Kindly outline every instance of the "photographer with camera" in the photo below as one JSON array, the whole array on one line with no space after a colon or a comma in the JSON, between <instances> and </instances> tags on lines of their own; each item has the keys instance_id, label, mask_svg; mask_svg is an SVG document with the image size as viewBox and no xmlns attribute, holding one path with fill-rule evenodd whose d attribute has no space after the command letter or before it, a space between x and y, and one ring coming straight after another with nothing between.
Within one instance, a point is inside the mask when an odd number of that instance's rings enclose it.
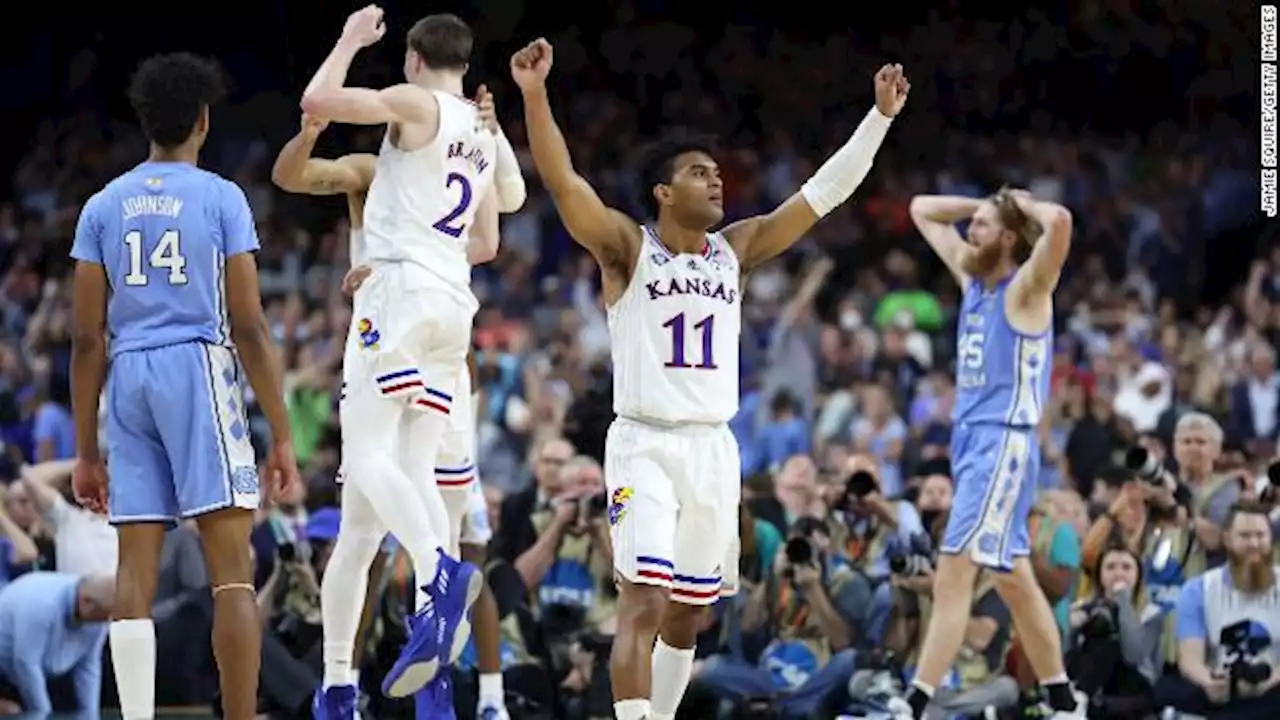
<instances>
[{"instance_id":1,"label":"photographer with camera","mask_svg":"<svg viewBox=\"0 0 1280 720\"><path fill-rule=\"evenodd\" d=\"M1280 644L1274 639L1280 636L1280 570L1271 559L1273 538L1266 508L1252 503L1241 503L1229 509L1223 539L1228 563L1189 580L1182 589L1177 608L1178 674L1166 675L1156 686L1157 705L1217 719L1280 717Z\"/></svg>"},{"instance_id":2,"label":"photographer with camera","mask_svg":"<svg viewBox=\"0 0 1280 720\"><path fill-rule=\"evenodd\" d=\"M1191 525L1195 541L1188 568L1193 574L1220 565L1227 559L1222 542L1222 532L1229 509L1241 499L1241 486L1235 474L1214 472L1222 453L1223 433L1221 426L1209 415L1197 412L1184 414L1178 421L1174 435L1174 456L1178 466L1180 483L1190 490Z\"/></svg>"},{"instance_id":3,"label":"photographer with camera","mask_svg":"<svg viewBox=\"0 0 1280 720\"><path fill-rule=\"evenodd\" d=\"M755 665L723 655L709 659L693 685L740 706L753 699L777 697L774 706L784 720L816 716L833 717L845 699L845 687L855 668L854 642L862 637L865 613L872 597L869 583L832 554L828 525L817 518L803 518L792 524L785 544L774 563L773 573L750 592L740 618L745 644L763 648Z\"/></svg>"},{"instance_id":4,"label":"photographer with camera","mask_svg":"<svg viewBox=\"0 0 1280 720\"><path fill-rule=\"evenodd\" d=\"M1089 570L1096 592L1072 606L1069 618L1067 667L1079 690L1091 698L1090 718L1115 718L1145 715L1153 709L1152 689L1164 669L1163 637L1166 611L1159 605L1148 602L1141 559L1126 547L1114 546L1104 551L1098 564Z\"/></svg>"},{"instance_id":5,"label":"photographer with camera","mask_svg":"<svg viewBox=\"0 0 1280 720\"><path fill-rule=\"evenodd\" d=\"M876 460L867 455L860 454L849 457L844 466L843 492L834 505L831 534L836 549L848 560L855 570L866 576L874 586L888 580L890 573L887 545L894 536L904 541L924 531L919 513L909 501L888 498L882 493Z\"/></svg>"}]
</instances>

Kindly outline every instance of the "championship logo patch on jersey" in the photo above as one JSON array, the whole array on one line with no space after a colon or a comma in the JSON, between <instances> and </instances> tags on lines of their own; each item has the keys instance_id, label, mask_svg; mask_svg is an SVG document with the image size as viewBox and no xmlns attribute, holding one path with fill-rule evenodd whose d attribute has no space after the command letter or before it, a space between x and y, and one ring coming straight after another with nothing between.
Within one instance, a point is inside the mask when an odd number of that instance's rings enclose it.
<instances>
[{"instance_id":1,"label":"championship logo patch on jersey","mask_svg":"<svg viewBox=\"0 0 1280 720\"><path fill-rule=\"evenodd\" d=\"M617 525L626 515L627 507L633 495L633 490L627 486L613 491L608 510L608 521L611 526Z\"/></svg>"},{"instance_id":2,"label":"championship logo patch on jersey","mask_svg":"<svg viewBox=\"0 0 1280 720\"><path fill-rule=\"evenodd\" d=\"M376 350L380 339L380 333L375 329L371 320L367 318L362 318L358 324L358 331L362 348Z\"/></svg>"}]
</instances>

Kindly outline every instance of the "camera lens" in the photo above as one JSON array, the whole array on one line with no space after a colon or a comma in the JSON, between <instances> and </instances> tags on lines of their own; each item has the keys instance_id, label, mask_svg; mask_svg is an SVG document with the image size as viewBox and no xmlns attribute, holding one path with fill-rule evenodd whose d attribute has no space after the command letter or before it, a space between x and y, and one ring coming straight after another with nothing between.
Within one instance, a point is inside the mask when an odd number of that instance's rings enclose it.
<instances>
[{"instance_id":1,"label":"camera lens","mask_svg":"<svg viewBox=\"0 0 1280 720\"><path fill-rule=\"evenodd\" d=\"M807 538L797 537L788 540L785 546L785 553L788 563L794 565L799 565L811 563L813 556L813 549Z\"/></svg>"},{"instance_id":2,"label":"camera lens","mask_svg":"<svg viewBox=\"0 0 1280 720\"><path fill-rule=\"evenodd\" d=\"M889 564L890 572L895 575L901 575L905 573L908 565L907 559L905 556L897 555L889 558Z\"/></svg>"}]
</instances>

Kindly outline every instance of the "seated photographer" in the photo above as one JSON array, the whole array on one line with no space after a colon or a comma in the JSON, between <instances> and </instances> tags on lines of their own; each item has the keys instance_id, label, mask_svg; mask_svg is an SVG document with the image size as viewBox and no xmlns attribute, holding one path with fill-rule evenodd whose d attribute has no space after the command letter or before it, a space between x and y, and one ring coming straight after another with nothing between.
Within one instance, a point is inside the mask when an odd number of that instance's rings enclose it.
<instances>
[{"instance_id":1,"label":"seated photographer","mask_svg":"<svg viewBox=\"0 0 1280 720\"><path fill-rule=\"evenodd\" d=\"M1212 417L1204 413L1192 412L1184 415L1178 420L1174 435L1174 455L1179 471L1179 480L1190 492L1191 523L1196 543L1187 569L1192 573L1197 574L1208 568L1221 565L1226 558L1221 538L1228 511L1241 497L1241 488L1235 473L1214 473L1222 452L1223 430Z\"/></svg>"},{"instance_id":2,"label":"seated photographer","mask_svg":"<svg viewBox=\"0 0 1280 720\"><path fill-rule=\"evenodd\" d=\"M989 707L997 710L1015 705L1019 697L1018 685L1014 679L1003 674L1003 662L1010 638L1011 618L1009 610L996 591L988 571L978 574L973 603L964 636L964 642L950 672L931 703L926 716L931 719L955 715L979 714ZM892 613L883 646L905 660L905 677L910 677L933 608L933 563L932 542L928 536L918 535L895 558L892 582Z\"/></svg>"},{"instance_id":3,"label":"seated photographer","mask_svg":"<svg viewBox=\"0 0 1280 720\"><path fill-rule=\"evenodd\" d=\"M1152 689L1164 669L1163 638L1166 610L1148 600L1144 586L1141 559L1125 547L1111 547L1104 552L1099 563L1089 572L1094 579L1095 593L1072 606L1069 618L1067 669L1079 690L1089 696L1092 706L1089 717L1106 718L1144 715L1153 709Z\"/></svg>"},{"instance_id":4,"label":"seated photographer","mask_svg":"<svg viewBox=\"0 0 1280 720\"><path fill-rule=\"evenodd\" d=\"M925 530L914 505L905 500L891 499L882 494L876 461L867 455L858 454L848 458L844 468L845 478L843 494L829 520L833 548L859 572L864 575L875 585L887 580L890 574L887 543L894 535L904 542Z\"/></svg>"},{"instance_id":5,"label":"seated photographer","mask_svg":"<svg viewBox=\"0 0 1280 720\"><path fill-rule=\"evenodd\" d=\"M1280 583L1276 582L1279 569L1271 560L1273 538L1265 507L1254 504L1238 504L1229 511L1223 537L1228 562L1186 582L1177 605L1178 673L1167 675L1156 686L1157 705L1214 719L1280 717L1280 644L1274 640L1280 635Z\"/></svg>"},{"instance_id":6,"label":"seated photographer","mask_svg":"<svg viewBox=\"0 0 1280 720\"><path fill-rule=\"evenodd\" d=\"M778 696L774 706L783 718L833 717L844 699L846 685L856 666L852 644L860 638L872 592L868 582L831 554L831 539L826 525L819 519L802 518L793 525L774 565L774 572L749 593L741 617L741 629L746 636L758 635L764 647L755 665L723 655L710 658L693 682L694 687L739 704L754 698Z\"/></svg>"}]
</instances>

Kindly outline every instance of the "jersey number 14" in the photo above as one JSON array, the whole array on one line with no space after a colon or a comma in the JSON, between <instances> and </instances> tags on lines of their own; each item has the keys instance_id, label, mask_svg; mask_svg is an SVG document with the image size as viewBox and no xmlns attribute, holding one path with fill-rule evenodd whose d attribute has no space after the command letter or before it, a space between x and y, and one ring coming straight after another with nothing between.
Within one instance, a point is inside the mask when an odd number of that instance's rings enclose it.
<instances>
[{"instance_id":1,"label":"jersey number 14","mask_svg":"<svg viewBox=\"0 0 1280 720\"><path fill-rule=\"evenodd\" d=\"M180 234L177 230L167 230L160 237L156 245L146 257L146 265L157 270L167 271L167 282L171 285L184 285L189 281L185 272L186 260L181 251ZM138 230L132 230L123 235L128 254L128 271L124 278L125 286L146 286L150 279L144 267L144 234Z\"/></svg>"},{"instance_id":2,"label":"jersey number 14","mask_svg":"<svg viewBox=\"0 0 1280 720\"><path fill-rule=\"evenodd\" d=\"M713 352L714 315L710 315L693 324L689 328L700 337L701 353L701 362L691 363L688 357L686 319L684 313L679 313L663 323L663 327L667 328L671 334L672 348L671 359L665 363L665 367L672 368L716 369Z\"/></svg>"}]
</instances>

